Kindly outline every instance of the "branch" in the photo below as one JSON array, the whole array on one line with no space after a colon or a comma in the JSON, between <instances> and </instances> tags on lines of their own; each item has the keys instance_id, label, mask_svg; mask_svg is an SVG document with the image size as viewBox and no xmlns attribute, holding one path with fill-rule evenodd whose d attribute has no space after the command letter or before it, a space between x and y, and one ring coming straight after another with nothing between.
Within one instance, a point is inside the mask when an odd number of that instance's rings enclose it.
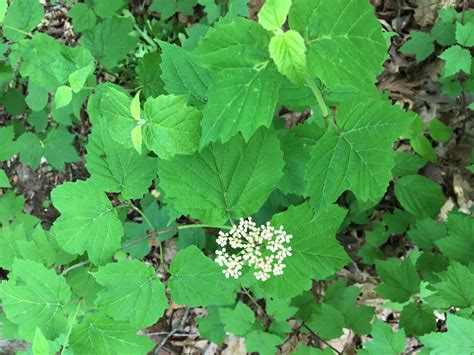
<instances>
[{"instance_id":1,"label":"branch","mask_svg":"<svg viewBox=\"0 0 474 355\"><path fill-rule=\"evenodd\" d=\"M163 347L169 340L172 337L183 327L188 317L190 312L190 308L186 308L186 309L182 318L177 326L171 331L168 334L155 349L154 354L158 354Z\"/></svg>"}]
</instances>

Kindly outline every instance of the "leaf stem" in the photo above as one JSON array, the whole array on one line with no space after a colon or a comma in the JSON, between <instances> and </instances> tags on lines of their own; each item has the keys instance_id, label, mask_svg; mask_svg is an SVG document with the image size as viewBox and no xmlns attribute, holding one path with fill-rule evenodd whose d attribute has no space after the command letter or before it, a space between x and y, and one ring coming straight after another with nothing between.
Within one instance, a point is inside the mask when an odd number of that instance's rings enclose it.
<instances>
[{"instance_id":1,"label":"leaf stem","mask_svg":"<svg viewBox=\"0 0 474 355\"><path fill-rule=\"evenodd\" d=\"M31 38L32 36L32 34L28 32L27 32L15 27L7 25L4 24L3 26L4 28L8 28L12 30L16 31L23 34L23 35L27 36Z\"/></svg>"},{"instance_id":2,"label":"leaf stem","mask_svg":"<svg viewBox=\"0 0 474 355\"><path fill-rule=\"evenodd\" d=\"M88 264L92 262L90 260L86 260L81 262L80 262L69 267L62 271L61 275L64 276L71 271L80 267Z\"/></svg>"},{"instance_id":3,"label":"leaf stem","mask_svg":"<svg viewBox=\"0 0 474 355\"><path fill-rule=\"evenodd\" d=\"M61 350L60 355L63 355L67 347L72 330L73 327L76 321L77 317L81 304L82 300L78 302L78 305L75 312L70 324L69 325L68 331L66 335L66 338L63 345Z\"/></svg>"},{"instance_id":4,"label":"leaf stem","mask_svg":"<svg viewBox=\"0 0 474 355\"><path fill-rule=\"evenodd\" d=\"M324 100L323 96L321 92L314 81L311 77L307 76L305 79L305 81L308 86L312 91L316 99L321 110L321 112L324 118L326 118L329 116L329 112L326 104Z\"/></svg>"}]
</instances>

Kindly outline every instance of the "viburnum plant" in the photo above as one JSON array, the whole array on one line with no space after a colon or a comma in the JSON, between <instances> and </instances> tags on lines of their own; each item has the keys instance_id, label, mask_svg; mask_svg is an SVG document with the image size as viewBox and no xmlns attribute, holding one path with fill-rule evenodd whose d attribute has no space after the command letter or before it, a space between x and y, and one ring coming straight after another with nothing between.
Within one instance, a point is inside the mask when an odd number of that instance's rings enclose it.
<instances>
[{"instance_id":1,"label":"viburnum plant","mask_svg":"<svg viewBox=\"0 0 474 355\"><path fill-rule=\"evenodd\" d=\"M360 353L374 354L403 353L407 335L414 335L429 353L472 353L474 328L474 225L471 217L453 211L445 224L434 220L445 200L441 186L416 173L425 161L414 154L393 152L394 141L408 136L416 115L392 104L374 85L388 55L389 42L368 0L266 0L256 21L239 16L242 11L230 11L178 45L160 41L151 42L161 53L151 51L138 60L136 84L126 87L96 79L97 68L115 74L145 32L126 9L124 1L88 1L74 5L70 13L75 31L82 33L80 46L69 47L40 32L33 32L45 14L38 0L13 0L10 5L0 0L0 18L9 47L7 61L2 64L2 78L28 83L28 107L34 113L49 109L53 122L32 120L33 130L16 138L12 127L1 128L0 157L5 160L17 153L30 162L31 141L43 148L30 165L37 166L42 157L59 169L78 156L55 160L59 150L71 145L66 127L80 118L80 109L85 102L92 129L86 147L86 165L90 178L61 184L51 192L51 202L60 214L48 231L35 218L22 213L23 200L10 192L1 198L0 265L9 275L0 285L2 337L29 341L33 354L146 354L158 346L142 331L158 322L171 302L188 307L204 307L208 315L197 320L200 336L221 345L227 332L245 338L246 351L273 355L295 330L311 333L325 343L325 351L300 344L297 354L337 353L328 342L342 335L344 328L373 338L364 342ZM374 308L357 302L360 290L336 274L353 261L335 235L349 223L368 224L367 215L386 193L391 180L401 207L373 225L358 256L368 265L374 264L382 282L375 291L401 313L398 332L374 316ZM385 259L379 247L393 234L403 234L409 227L412 252L402 258ZM305 117L288 129L279 113L282 106ZM165 241L177 236L178 252L167 267ZM156 270L145 257L155 245L160 256ZM448 331L438 335L435 315L444 314ZM316 299L311 288L324 280L328 287ZM64 136L59 147L49 145L55 134ZM230 8L240 8L242 1L233 1Z\"/></svg>"}]
</instances>

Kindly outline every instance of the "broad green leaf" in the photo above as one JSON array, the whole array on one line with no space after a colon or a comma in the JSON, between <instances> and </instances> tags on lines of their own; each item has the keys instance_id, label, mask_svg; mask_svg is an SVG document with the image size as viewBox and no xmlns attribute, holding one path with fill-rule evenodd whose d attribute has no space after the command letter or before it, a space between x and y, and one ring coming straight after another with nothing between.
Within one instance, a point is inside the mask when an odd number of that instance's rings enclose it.
<instances>
[{"instance_id":1,"label":"broad green leaf","mask_svg":"<svg viewBox=\"0 0 474 355\"><path fill-rule=\"evenodd\" d=\"M410 229L408 233L408 237L411 241L415 242L417 246L426 250L430 250L436 246L437 241L447 236L447 231L445 223L437 223L432 219L426 218L424 219L418 219L415 223Z\"/></svg>"},{"instance_id":2,"label":"broad green leaf","mask_svg":"<svg viewBox=\"0 0 474 355\"><path fill-rule=\"evenodd\" d=\"M439 19L433 27L431 33L433 38L441 45L445 47L455 44L456 42L455 34L456 30L456 23L460 17L460 13L457 12L454 7L449 7L438 10L438 15Z\"/></svg>"},{"instance_id":3,"label":"broad green leaf","mask_svg":"<svg viewBox=\"0 0 474 355\"><path fill-rule=\"evenodd\" d=\"M296 351L293 352L292 355L332 355L334 354L332 350L328 347L323 350L318 348L315 348L311 346L304 345L303 343L299 343L298 347L297 347Z\"/></svg>"},{"instance_id":4,"label":"broad green leaf","mask_svg":"<svg viewBox=\"0 0 474 355\"><path fill-rule=\"evenodd\" d=\"M450 213L448 217L448 237L437 241L436 244L444 254L452 260L458 261L467 265L474 260L474 220L469 215Z\"/></svg>"},{"instance_id":5,"label":"broad green leaf","mask_svg":"<svg viewBox=\"0 0 474 355\"><path fill-rule=\"evenodd\" d=\"M276 353L276 347L284 342L284 340L276 335L259 330L257 330L250 333L245 336L245 340L246 350L251 353L255 352L261 355L272 355Z\"/></svg>"},{"instance_id":6,"label":"broad green leaf","mask_svg":"<svg viewBox=\"0 0 474 355\"><path fill-rule=\"evenodd\" d=\"M171 159L178 154L192 154L199 148L200 126L202 114L198 109L186 105L187 100L185 96L163 95L156 98L149 98L144 105L144 119L145 123L142 127L144 144L162 159Z\"/></svg>"},{"instance_id":7,"label":"broad green leaf","mask_svg":"<svg viewBox=\"0 0 474 355\"><path fill-rule=\"evenodd\" d=\"M8 177L3 169L0 169L0 188L11 188L11 185L9 180Z\"/></svg>"},{"instance_id":8,"label":"broad green leaf","mask_svg":"<svg viewBox=\"0 0 474 355\"><path fill-rule=\"evenodd\" d=\"M472 58L469 50L463 48L457 45L453 45L455 46L450 47L444 51L438 56L446 62L444 69L444 76L447 77L454 75L461 71L467 74L470 74Z\"/></svg>"},{"instance_id":9,"label":"broad green leaf","mask_svg":"<svg viewBox=\"0 0 474 355\"><path fill-rule=\"evenodd\" d=\"M138 64L136 70L141 87L142 86L145 97L156 97L164 93L164 84L161 78L161 70L160 65L162 61L160 53L148 53L138 60Z\"/></svg>"},{"instance_id":10,"label":"broad green leaf","mask_svg":"<svg viewBox=\"0 0 474 355\"><path fill-rule=\"evenodd\" d=\"M6 12L8 5L7 0L0 0L0 24L2 24L4 20Z\"/></svg>"},{"instance_id":11,"label":"broad green leaf","mask_svg":"<svg viewBox=\"0 0 474 355\"><path fill-rule=\"evenodd\" d=\"M338 270L350 262L349 258L335 236L336 232L344 219L346 211L333 205L316 218L308 202L296 207L290 206L287 211L276 215L272 219L272 225L276 227L283 226L287 232L293 236L290 242L292 250L292 255L286 258L284 262L286 266L282 275L272 277L267 281L258 283L257 287L268 297L273 297L278 299L291 298L310 288L312 279L322 280L332 275Z\"/></svg>"},{"instance_id":12,"label":"broad green leaf","mask_svg":"<svg viewBox=\"0 0 474 355\"><path fill-rule=\"evenodd\" d=\"M451 128L440 121L436 119L434 119L430 121L429 126L429 132L431 136L435 141L440 142L448 142L452 134L452 130Z\"/></svg>"},{"instance_id":13,"label":"broad green leaf","mask_svg":"<svg viewBox=\"0 0 474 355\"><path fill-rule=\"evenodd\" d=\"M190 95L190 103L202 105L207 101L208 94L207 93L209 84L211 80L211 75L209 71L196 63L190 55L186 51L179 47L165 42L159 42L162 49L162 61L160 66L162 71L161 78L164 83L165 90L170 94L179 95Z\"/></svg>"},{"instance_id":14,"label":"broad green leaf","mask_svg":"<svg viewBox=\"0 0 474 355\"><path fill-rule=\"evenodd\" d=\"M171 277L169 281L169 286L172 300L178 304L183 304L192 307L196 306L225 305L234 303L236 292L236 283L232 280L226 279L220 267L212 260L207 257L196 246L191 246L179 252L171 263L170 269Z\"/></svg>"},{"instance_id":15,"label":"broad green leaf","mask_svg":"<svg viewBox=\"0 0 474 355\"><path fill-rule=\"evenodd\" d=\"M95 266L89 264L89 265L74 269L68 272L66 276L67 281L70 286L74 296L83 299L86 306L89 307L95 307L94 303L95 303L98 293L104 288L96 282L94 276L93 278L92 272L97 270Z\"/></svg>"},{"instance_id":16,"label":"broad green leaf","mask_svg":"<svg viewBox=\"0 0 474 355\"><path fill-rule=\"evenodd\" d=\"M125 0L93 0L93 7L94 11L98 16L106 19L110 18L114 16L116 12L127 4Z\"/></svg>"},{"instance_id":17,"label":"broad green leaf","mask_svg":"<svg viewBox=\"0 0 474 355\"><path fill-rule=\"evenodd\" d=\"M220 139L224 144L240 132L247 142L260 126L270 127L277 107L279 90L282 78L273 64L266 64L257 68L247 69L248 68L225 69L218 72L210 83L208 94L209 100L203 110L202 135L200 143L201 148Z\"/></svg>"},{"instance_id":18,"label":"broad green leaf","mask_svg":"<svg viewBox=\"0 0 474 355\"><path fill-rule=\"evenodd\" d=\"M219 314L220 320L224 325L225 331L233 334L237 336L244 336L253 330L255 321L256 319L253 310L242 302L238 302L234 309L228 308L219 308Z\"/></svg>"},{"instance_id":19,"label":"broad green leaf","mask_svg":"<svg viewBox=\"0 0 474 355\"><path fill-rule=\"evenodd\" d=\"M410 303L404 307L400 315L400 327L404 328L407 335L414 335L419 336L436 330L436 319L432 308L424 304Z\"/></svg>"},{"instance_id":20,"label":"broad green leaf","mask_svg":"<svg viewBox=\"0 0 474 355\"><path fill-rule=\"evenodd\" d=\"M37 0L13 0L7 10L3 23L3 34L8 40L15 41L21 40L40 23L44 16L44 6Z\"/></svg>"},{"instance_id":21,"label":"broad green leaf","mask_svg":"<svg viewBox=\"0 0 474 355\"><path fill-rule=\"evenodd\" d=\"M139 155L134 148L130 148L113 141L109 132L108 127L105 121L98 121L94 126L87 145L86 166L91 176L90 181L96 185L104 191L109 192L121 193L123 199L126 200L141 198L147 191L156 175L157 165L157 159L151 157Z\"/></svg>"},{"instance_id":22,"label":"broad green leaf","mask_svg":"<svg viewBox=\"0 0 474 355\"><path fill-rule=\"evenodd\" d=\"M0 146L0 160L2 161L9 160L13 155L17 153L17 145L14 139L15 136L14 131L14 127L11 125L4 127L0 127L0 140L2 143Z\"/></svg>"},{"instance_id":23,"label":"broad green leaf","mask_svg":"<svg viewBox=\"0 0 474 355\"><path fill-rule=\"evenodd\" d=\"M65 164L77 161L80 159L74 146L73 145L73 140L75 139L75 135L70 133L65 127L59 125L59 127L50 129L47 134L46 138L43 143L44 147L44 157L55 169L64 172Z\"/></svg>"},{"instance_id":24,"label":"broad green leaf","mask_svg":"<svg viewBox=\"0 0 474 355\"><path fill-rule=\"evenodd\" d=\"M93 64L90 64L86 66L77 70L70 74L68 78L70 85L71 88L74 93L77 93L82 90L86 82L89 77L94 71L95 67Z\"/></svg>"},{"instance_id":25,"label":"broad green leaf","mask_svg":"<svg viewBox=\"0 0 474 355\"><path fill-rule=\"evenodd\" d=\"M48 91L44 88L35 84L34 82L30 81L28 84L28 94L25 99L25 101L29 108L33 111L39 111L43 109L47 105L49 97Z\"/></svg>"},{"instance_id":26,"label":"broad green leaf","mask_svg":"<svg viewBox=\"0 0 474 355\"><path fill-rule=\"evenodd\" d=\"M66 86L60 86L56 91L54 98L54 104L56 109L58 109L68 105L71 102L72 98L72 90L70 87Z\"/></svg>"},{"instance_id":27,"label":"broad green leaf","mask_svg":"<svg viewBox=\"0 0 474 355\"><path fill-rule=\"evenodd\" d=\"M289 18L290 28L299 32L305 39L308 49L308 62L310 74L321 79L326 86L334 89L337 85L344 86L351 85L362 91L375 94L375 87L376 75L382 71L382 65L387 57L387 42L382 32L381 26L374 14L374 9L370 2L363 0L294 0L290 12Z\"/></svg>"},{"instance_id":28,"label":"broad green leaf","mask_svg":"<svg viewBox=\"0 0 474 355\"><path fill-rule=\"evenodd\" d=\"M91 29L95 28L97 18L93 10L89 6L84 3L77 3L69 10L68 14L71 18L73 27L75 32L82 32Z\"/></svg>"},{"instance_id":29,"label":"broad green leaf","mask_svg":"<svg viewBox=\"0 0 474 355\"><path fill-rule=\"evenodd\" d=\"M27 260L38 262L48 267L53 265L55 263L60 264L61 260L57 254L57 246L51 238L50 235L45 232L39 224L34 230L30 236L28 236L28 240L21 239L16 241L19 253L17 255Z\"/></svg>"},{"instance_id":30,"label":"broad green leaf","mask_svg":"<svg viewBox=\"0 0 474 355\"><path fill-rule=\"evenodd\" d=\"M191 228L189 229L184 229L179 231L179 237L177 241L177 245L179 249L184 249L191 245L194 245L200 249L204 249L206 245L206 235L203 228Z\"/></svg>"},{"instance_id":31,"label":"broad green leaf","mask_svg":"<svg viewBox=\"0 0 474 355\"><path fill-rule=\"evenodd\" d=\"M47 340L44 335L41 331L40 328L36 327L35 334L33 340L32 347L32 351L34 355L48 355L51 353L49 345Z\"/></svg>"},{"instance_id":32,"label":"broad green leaf","mask_svg":"<svg viewBox=\"0 0 474 355\"><path fill-rule=\"evenodd\" d=\"M306 46L303 38L297 31L290 30L282 34L274 36L270 42L269 47L269 52L279 71L281 73L297 84L302 84L306 74Z\"/></svg>"},{"instance_id":33,"label":"broad green leaf","mask_svg":"<svg viewBox=\"0 0 474 355\"><path fill-rule=\"evenodd\" d=\"M474 22L470 22L463 24L458 22L457 24L456 22L456 39L458 43L459 44L465 47L470 47L474 46Z\"/></svg>"},{"instance_id":34,"label":"broad green leaf","mask_svg":"<svg viewBox=\"0 0 474 355\"><path fill-rule=\"evenodd\" d=\"M398 107L394 106L387 102L360 97L343 103L338 108L336 122L342 131L338 132L330 129L325 135L317 141L312 151L312 157L307 166L306 173L312 205L317 212L324 210L331 204L346 190L351 190L360 201L375 201L384 195L392 176L391 171L394 165L392 144L403 132L410 122L410 116Z\"/></svg>"},{"instance_id":35,"label":"broad green leaf","mask_svg":"<svg viewBox=\"0 0 474 355\"><path fill-rule=\"evenodd\" d=\"M389 299L395 302L402 303L407 301L420 290L420 280L414 265L410 258L401 261L395 258L391 258L383 261L375 261L376 268L379 276L382 281L382 284L376 287L375 291L385 298Z\"/></svg>"},{"instance_id":36,"label":"broad green leaf","mask_svg":"<svg viewBox=\"0 0 474 355\"><path fill-rule=\"evenodd\" d=\"M16 258L20 256L19 242L27 240L24 225L15 226L11 226L7 224L0 229L0 245L2 252L0 255L0 267L6 270L11 270L13 263Z\"/></svg>"},{"instance_id":37,"label":"broad green leaf","mask_svg":"<svg viewBox=\"0 0 474 355\"><path fill-rule=\"evenodd\" d=\"M65 280L62 276L57 275L53 269L48 269L41 264L31 261L16 259L13 264L12 273L15 276L8 281L3 281L0 287L2 298L2 307L8 319L19 326L20 335L32 340L37 327L39 328L47 339L54 339L62 333L66 331L66 318L62 307L70 300L71 292Z\"/></svg>"},{"instance_id":38,"label":"broad green leaf","mask_svg":"<svg viewBox=\"0 0 474 355\"><path fill-rule=\"evenodd\" d=\"M229 23L221 22L207 32L206 36L201 39L197 48L192 52L193 56L201 65L214 70L219 70L233 68L254 68L262 65L269 60L268 47L271 37L271 33L267 32L258 24L254 21L237 17L233 22Z\"/></svg>"},{"instance_id":39,"label":"broad green leaf","mask_svg":"<svg viewBox=\"0 0 474 355\"><path fill-rule=\"evenodd\" d=\"M395 184L395 195L404 209L416 216L421 217L436 217L444 203L445 199L441 186L426 177L419 175L411 175L400 178Z\"/></svg>"},{"instance_id":40,"label":"broad green leaf","mask_svg":"<svg viewBox=\"0 0 474 355\"><path fill-rule=\"evenodd\" d=\"M400 177L408 175L413 175L417 173L426 163L424 159L415 154L398 151L394 154L395 165L392 171L393 176L398 176Z\"/></svg>"},{"instance_id":41,"label":"broad green leaf","mask_svg":"<svg viewBox=\"0 0 474 355\"><path fill-rule=\"evenodd\" d=\"M48 125L48 114L47 110L43 110L41 111L35 112L31 112L28 116L27 122L32 126L33 126L36 132L40 132L45 130Z\"/></svg>"},{"instance_id":42,"label":"broad green leaf","mask_svg":"<svg viewBox=\"0 0 474 355\"><path fill-rule=\"evenodd\" d=\"M313 308L308 320L305 323L315 332L322 338L327 340L339 338L343 334L343 330L345 319L341 312L332 306L325 303L320 304L316 304Z\"/></svg>"},{"instance_id":43,"label":"broad green leaf","mask_svg":"<svg viewBox=\"0 0 474 355\"><path fill-rule=\"evenodd\" d=\"M290 306L290 300L268 299L266 302L266 313L277 321L285 321L292 317L298 309L297 307Z\"/></svg>"},{"instance_id":44,"label":"broad green leaf","mask_svg":"<svg viewBox=\"0 0 474 355\"><path fill-rule=\"evenodd\" d=\"M472 307L474 304L474 274L468 267L456 262L451 262L448 270L438 275L442 281L433 285L434 289L437 290L441 297L447 301L449 305L456 307Z\"/></svg>"},{"instance_id":45,"label":"broad green leaf","mask_svg":"<svg viewBox=\"0 0 474 355\"><path fill-rule=\"evenodd\" d=\"M267 0L263 5L258 15L258 22L266 29L270 31L276 31L280 30L283 25L286 21L292 2L291 0Z\"/></svg>"},{"instance_id":46,"label":"broad green leaf","mask_svg":"<svg viewBox=\"0 0 474 355\"><path fill-rule=\"evenodd\" d=\"M138 355L142 355L151 351L156 344L145 336L137 335L137 329L133 327L127 322L123 322L112 320L99 313L100 314L90 314L81 322L73 327L71 334L69 343L75 355L113 355L117 354Z\"/></svg>"},{"instance_id":47,"label":"broad green leaf","mask_svg":"<svg viewBox=\"0 0 474 355\"><path fill-rule=\"evenodd\" d=\"M157 277L153 268L137 260L123 260L116 263L110 263L98 269L93 275L98 283L106 288L98 294L96 302L97 306L113 319L127 321L138 328L145 328L154 324L163 314L168 305L164 286Z\"/></svg>"},{"instance_id":48,"label":"broad green leaf","mask_svg":"<svg viewBox=\"0 0 474 355\"><path fill-rule=\"evenodd\" d=\"M446 323L448 330L444 333L432 333L422 336L421 340L423 343L429 350L432 355L452 354L461 355L467 355L472 354L474 347L474 320L470 319L466 319L453 314L447 314L447 323Z\"/></svg>"},{"instance_id":49,"label":"broad green leaf","mask_svg":"<svg viewBox=\"0 0 474 355\"><path fill-rule=\"evenodd\" d=\"M4 108L6 112L11 115L20 115L24 112L26 107L25 102L25 97L20 89L11 88L3 94L0 98L0 103Z\"/></svg>"},{"instance_id":50,"label":"broad green leaf","mask_svg":"<svg viewBox=\"0 0 474 355\"><path fill-rule=\"evenodd\" d=\"M92 29L84 31L81 40L81 44L92 53L93 56L107 69L111 69L115 67L120 60L124 59L127 54L134 49L138 41L136 37L129 35L133 28L133 19L129 17L120 18L115 16L97 25Z\"/></svg>"},{"instance_id":51,"label":"broad green leaf","mask_svg":"<svg viewBox=\"0 0 474 355\"><path fill-rule=\"evenodd\" d=\"M208 316L203 318L199 318L196 320L198 325L199 333L202 337L211 341L216 344L222 344L225 339L226 333L220 320L220 309L216 307L207 307Z\"/></svg>"},{"instance_id":52,"label":"broad green leaf","mask_svg":"<svg viewBox=\"0 0 474 355\"><path fill-rule=\"evenodd\" d=\"M160 186L165 193L165 201L171 204L180 214L193 216L205 223L221 224L231 219L246 217L258 211L282 176L283 162L283 156L278 139L273 132L261 129L252 137L248 143L239 135L226 144L215 143L208 146L200 152L190 156L178 155L173 159L168 161L162 160L159 167Z\"/></svg>"},{"instance_id":53,"label":"broad green leaf","mask_svg":"<svg viewBox=\"0 0 474 355\"><path fill-rule=\"evenodd\" d=\"M397 332L393 331L390 325L379 320L375 320L371 334L373 339L363 342L364 349L359 352L362 355L376 355L385 354L398 355L404 352L406 341L405 333L403 329Z\"/></svg>"},{"instance_id":54,"label":"broad green leaf","mask_svg":"<svg viewBox=\"0 0 474 355\"><path fill-rule=\"evenodd\" d=\"M400 49L401 53L416 54L416 61L419 63L427 58L433 53L435 49L433 39L429 33L421 32L417 31L413 31L409 33L411 37L407 42L406 41Z\"/></svg>"},{"instance_id":55,"label":"broad green leaf","mask_svg":"<svg viewBox=\"0 0 474 355\"><path fill-rule=\"evenodd\" d=\"M19 159L23 164L31 166L33 169L37 169L39 167L43 153L43 144L35 134L30 132L23 133L17 140L16 144L19 155Z\"/></svg>"},{"instance_id":56,"label":"broad green leaf","mask_svg":"<svg viewBox=\"0 0 474 355\"><path fill-rule=\"evenodd\" d=\"M55 188L51 193L51 199L55 207L62 215L55 221L51 231L61 248L70 253L81 254L86 250L91 261L97 265L106 263L120 246L120 241L123 234L122 225L115 210L104 192L98 188L90 181L78 181L65 183Z\"/></svg>"}]
</instances>

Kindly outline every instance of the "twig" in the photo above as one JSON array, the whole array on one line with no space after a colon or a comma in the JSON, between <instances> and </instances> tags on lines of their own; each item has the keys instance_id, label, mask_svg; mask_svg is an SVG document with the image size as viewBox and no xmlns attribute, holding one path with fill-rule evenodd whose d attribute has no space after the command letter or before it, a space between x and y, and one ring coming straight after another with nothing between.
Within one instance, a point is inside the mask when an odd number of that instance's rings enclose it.
<instances>
[{"instance_id":1,"label":"twig","mask_svg":"<svg viewBox=\"0 0 474 355\"><path fill-rule=\"evenodd\" d=\"M159 352L163 347L169 340L171 338L183 327L188 317L190 312L190 308L186 308L186 309L182 318L177 326L172 330L167 335L156 348L154 352L154 354L158 354Z\"/></svg>"},{"instance_id":2,"label":"twig","mask_svg":"<svg viewBox=\"0 0 474 355\"><path fill-rule=\"evenodd\" d=\"M333 346L323 339L308 326L304 323L303 322L303 327L307 329L310 333L321 341L339 355L340 355L344 354L335 348Z\"/></svg>"},{"instance_id":3,"label":"twig","mask_svg":"<svg viewBox=\"0 0 474 355\"><path fill-rule=\"evenodd\" d=\"M197 333L179 333L177 332L173 334L173 337L188 337L199 336L199 334ZM170 333L168 332L156 332L152 333L145 333L145 335L150 336L162 336L167 335Z\"/></svg>"}]
</instances>

